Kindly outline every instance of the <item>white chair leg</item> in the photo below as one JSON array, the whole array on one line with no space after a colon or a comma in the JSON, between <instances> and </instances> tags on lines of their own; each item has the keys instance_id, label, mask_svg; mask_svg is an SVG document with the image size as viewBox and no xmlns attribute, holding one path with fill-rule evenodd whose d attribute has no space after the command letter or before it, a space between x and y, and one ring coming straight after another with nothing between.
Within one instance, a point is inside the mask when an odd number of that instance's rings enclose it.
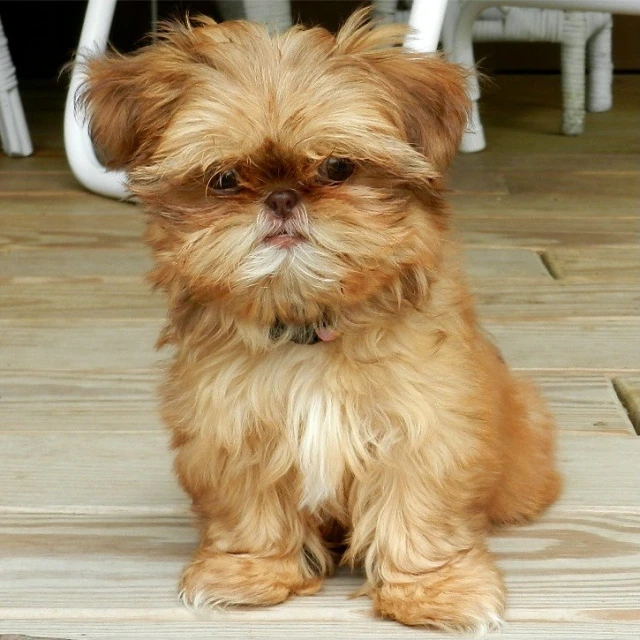
<instances>
[{"instance_id":1,"label":"white chair leg","mask_svg":"<svg viewBox=\"0 0 640 640\"><path fill-rule=\"evenodd\" d=\"M578 135L582 133L584 128L585 106L586 18L584 12L566 12L564 20L561 56L563 104L562 130L565 135Z\"/></svg>"},{"instance_id":2,"label":"white chair leg","mask_svg":"<svg viewBox=\"0 0 640 640\"><path fill-rule=\"evenodd\" d=\"M244 12L246 20L267 24L272 31L281 31L291 26L292 22L291 8L289 0L269 0L269 3L262 0L244 0Z\"/></svg>"},{"instance_id":3,"label":"white chair leg","mask_svg":"<svg viewBox=\"0 0 640 640\"><path fill-rule=\"evenodd\" d=\"M453 61L469 69L468 88L468 94L472 102L467 129L461 142L460 150L464 152L475 152L480 151L486 147L485 135L480 118L477 102L480 96L480 88L477 75L475 71L475 62L473 50L472 32L475 21L479 13L486 8L500 4L495 1L474 0L463 2L460 10L453 37L452 57Z\"/></svg>"},{"instance_id":4,"label":"white chair leg","mask_svg":"<svg viewBox=\"0 0 640 640\"><path fill-rule=\"evenodd\" d=\"M64 142L68 161L73 173L81 184L90 190L103 195L120 199L128 196L126 186L126 174L122 172L108 172L97 159L90 139L87 120L76 114L76 94L83 80L82 73L76 65L72 73L66 101L64 119ZM78 53L81 57L89 53L97 53L105 51L115 8L116 0L89 0L78 47Z\"/></svg>"},{"instance_id":5,"label":"white chair leg","mask_svg":"<svg viewBox=\"0 0 640 640\"><path fill-rule=\"evenodd\" d=\"M436 51L442 28L447 2L447 0L414 0L412 6L408 22L412 30L405 40L405 47L416 52L432 52Z\"/></svg>"},{"instance_id":6,"label":"white chair leg","mask_svg":"<svg viewBox=\"0 0 640 640\"><path fill-rule=\"evenodd\" d=\"M450 0L448 1L442 27L441 39L442 49L447 56L451 56L453 50L456 27L459 17L461 6L461 0Z\"/></svg>"},{"instance_id":7,"label":"white chair leg","mask_svg":"<svg viewBox=\"0 0 640 640\"><path fill-rule=\"evenodd\" d=\"M612 50L612 20L610 16L606 25L589 39L587 43L587 53L589 61L589 67L587 101L587 109L591 112L601 112L609 110L612 106L612 89L613 73Z\"/></svg>"},{"instance_id":8,"label":"white chair leg","mask_svg":"<svg viewBox=\"0 0 640 640\"><path fill-rule=\"evenodd\" d=\"M9 156L27 156L33 154L33 149L18 89L15 69L12 63L6 38L0 21L0 137L3 149Z\"/></svg>"}]
</instances>

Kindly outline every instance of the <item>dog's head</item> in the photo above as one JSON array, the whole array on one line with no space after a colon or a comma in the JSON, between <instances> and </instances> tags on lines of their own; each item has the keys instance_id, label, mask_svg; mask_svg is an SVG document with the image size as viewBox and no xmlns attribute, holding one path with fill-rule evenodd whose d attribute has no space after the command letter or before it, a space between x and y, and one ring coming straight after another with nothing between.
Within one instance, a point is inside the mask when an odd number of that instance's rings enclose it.
<instances>
[{"instance_id":1,"label":"dog's head","mask_svg":"<svg viewBox=\"0 0 640 640\"><path fill-rule=\"evenodd\" d=\"M93 139L109 168L123 168L129 173L131 191L142 200L150 214L149 237L159 265L155 276L162 285L179 287L202 302L215 301L240 319L270 326L275 322L318 325L383 293L396 299L424 294L426 275L436 269L445 224L440 199L441 175L455 153L466 119L467 102L462 71L436 56L411 53L399 47L403 33L395 26L373 27L360 11L334 36L322 28L294 28L272 37L263 26L245 22L216 23L204 17L191 24L168 24L154 42L131 56L110 55L86 60L87 79L80 98L88 113Z\"/></svg>"}]
</instances>

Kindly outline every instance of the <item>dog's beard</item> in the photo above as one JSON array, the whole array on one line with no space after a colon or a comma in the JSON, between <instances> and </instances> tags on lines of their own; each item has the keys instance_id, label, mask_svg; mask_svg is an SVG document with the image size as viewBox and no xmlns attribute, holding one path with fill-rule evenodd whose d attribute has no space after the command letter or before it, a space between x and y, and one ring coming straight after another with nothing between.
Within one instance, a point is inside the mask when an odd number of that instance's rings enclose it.
<instances>
[{"instance_id":1,"label":"dog's beard","mask_svg":"<svg viewBox=\"0 0 640 640\"><path fill-rule=\"evenodd\" d=\"M257 285L270 286L277 280L280 289L293 292L302 290L323 291L334 286L339 279L335 257L319 244L317 232L311 226L306 213L303 209L300 214L282 222L274 220L261 212L249 233L254 238L253 247L237 266L234 278L239 286L253 286ZM293 239L294 243L286 248L269 241L276 236L280 238L287 237Z\"/></svg>"},{"instance_id":2,"label":"dog's beard","mask_svg":"<svg viewBox=\"0 0 640 640\"><path fill-rule=\"evenodd\" d=\"M203 303L222 298L226 309L235 315L256 319L261 323L272 324L277 321L293 324L321 323L326 316L328 303L338 298L346 269L335 252L324 244L322 231L312 224L304 214L283 222L275 221L263 212L252 220L230 221L226 228L203 229L187 234L178 253L176 262L192 290L197 291L197 296ZM283 247L268 241L276 234L293 237L297 241L290 246ZM328 236L325 231L325 240L329 243Z\"/></svg>"}]
</instances>

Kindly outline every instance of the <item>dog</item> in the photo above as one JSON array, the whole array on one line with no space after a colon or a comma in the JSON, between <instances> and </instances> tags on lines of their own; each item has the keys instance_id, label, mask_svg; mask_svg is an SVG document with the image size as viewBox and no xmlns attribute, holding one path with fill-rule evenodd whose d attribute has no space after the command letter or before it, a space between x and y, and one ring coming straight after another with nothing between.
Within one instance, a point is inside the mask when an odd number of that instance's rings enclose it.
<instances>
[{"instance_id":1,"label":"dog","mask_svg":"<svg viewBox=\"0 0 640 640\"><path fill-rule=\"evenodd\" d=\"M401 47L404 31L395 25L376 25L360 10L334 36L325 29L297 26L273 36L261 25L238 21L219 24L205 17L165 25L152 42L130 55L86 56L81 100L93 138L108 168L127 170L130 190L147 211L146 239L156 260L149 280L166 294L169 317L157 344L174 349L160 392L162 417L171 431L177 477L190 497L199 523L200 545L181 579L181 598L193 606L270 605L318 591L337 562L363 567L366 580L361 592L369 595L378 614L406 623L462 632L484 632L501 624L505 605L504 581L484 543L491 526L529 521L555 500L562 484L554 462L554 423L537 390L513 375L479 326L450 227L444 178L468 118L464 71L435 55L413 53Z\"/></svg>"}]
</instances>

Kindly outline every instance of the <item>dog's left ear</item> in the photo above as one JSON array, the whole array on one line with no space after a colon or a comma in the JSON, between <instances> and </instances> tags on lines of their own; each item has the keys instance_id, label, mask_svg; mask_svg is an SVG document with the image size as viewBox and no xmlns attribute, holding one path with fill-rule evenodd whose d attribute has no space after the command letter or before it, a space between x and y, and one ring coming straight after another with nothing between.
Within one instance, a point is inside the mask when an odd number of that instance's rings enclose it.
<instances>
[{"instance_id":1,"label":"dog's left ear","mask_svg":"<svg viewBox=\"0 0 640 640\"><path fill-rule=\"evenodd\" d=\"M460 67L445 61L440 55L415 53L405 49L401 45L407 33L405 26L391 24L377 25L369 20L370 10L364 9L354 13L337 35L336 44L339 51L366 65L365 71L370 75L378 73L382 83L389 91L389 97L397 109L403 124L407 141L425 156L441 171L447 167L455 154L466 126L470 103L466 93L466 72Z\"/></svg>"},{"instance_id":2,"label":"dog's left ear","mask_svg":"<svg viewBox=\"0 0 640 640\"><path fill-rule=\"evenodd\" d=\"M408 141L424 155L441 171L448 166L456 153L463 133L466 127L470 104L466 91L466 79L464 71L459 67L447 62L437 55L417 54L399 48L379 52L370 58L379 72L383 74L391 89L393 100L400 112Z\"/></svg>"}]
</instances>

